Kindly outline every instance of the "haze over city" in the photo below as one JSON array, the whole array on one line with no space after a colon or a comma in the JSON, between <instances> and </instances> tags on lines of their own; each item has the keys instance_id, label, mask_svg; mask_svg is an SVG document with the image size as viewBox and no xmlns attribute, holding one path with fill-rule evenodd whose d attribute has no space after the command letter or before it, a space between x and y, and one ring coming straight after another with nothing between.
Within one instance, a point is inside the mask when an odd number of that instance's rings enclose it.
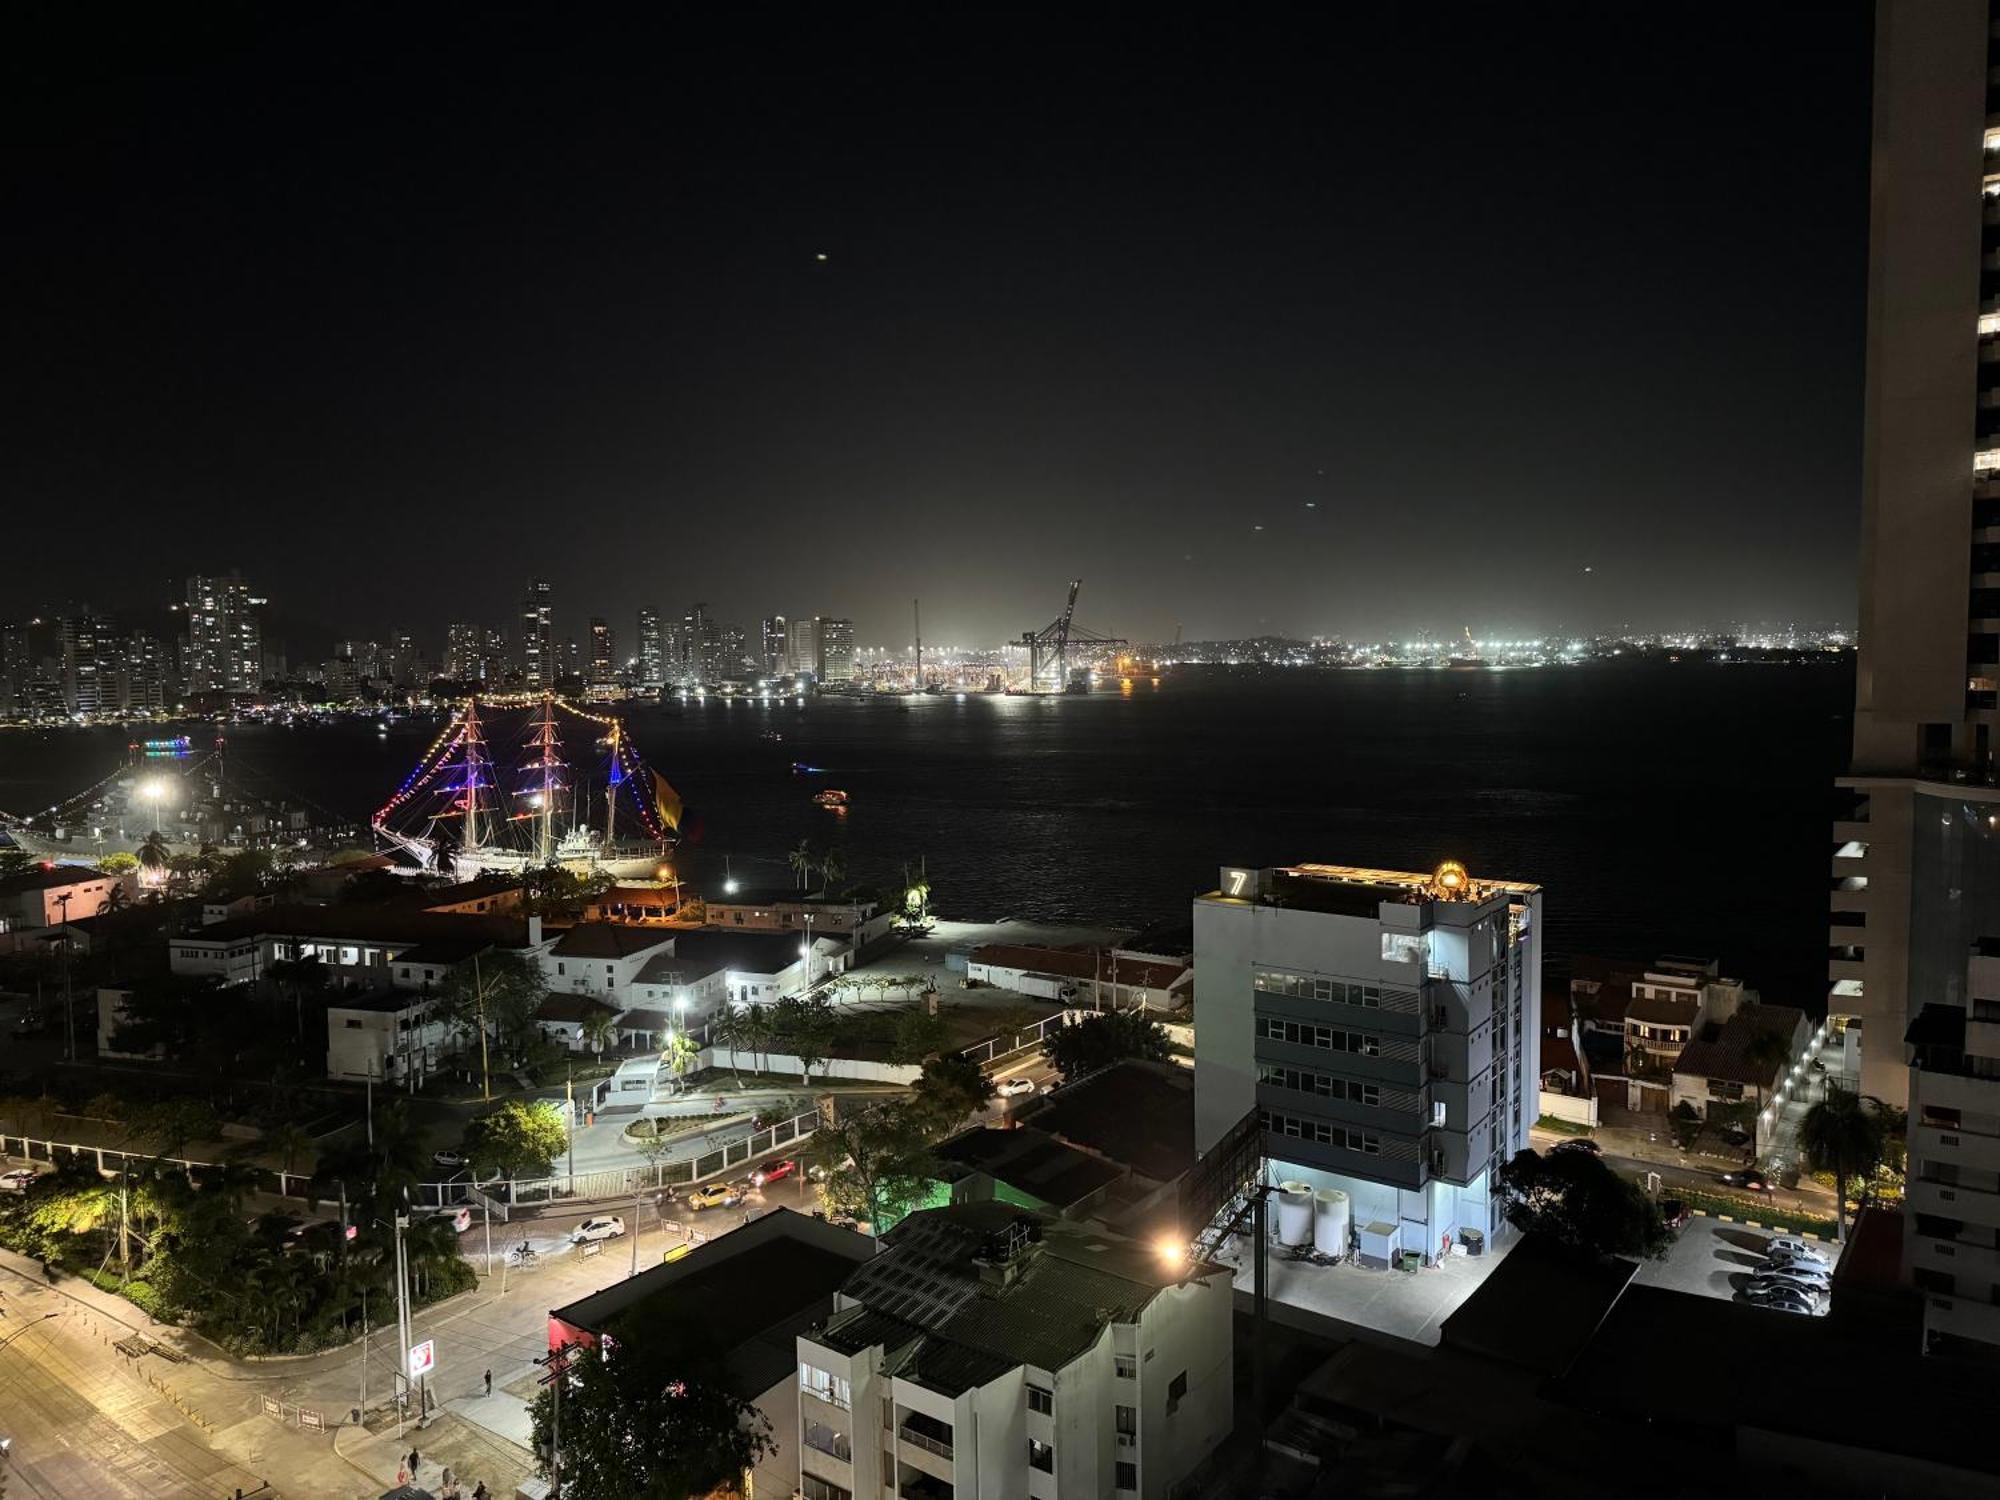
<instances>
[{"instance_id":1,"label":"haze over city","mask_svg":"<svg viewBox=\"0 0 2000 1500\"><path fill-rule=\"evenodd\" d=\"M67 552L79 566L17 583L34 609L170 601L183 574L240 566L306 634L505 617L532 566L582 618L707 601L729 619L800 610L854 618L862 642L900 642L910 597L925 597L935 639L979 645L1052 616L1067 577L1085 576L1084 621L1135 640L1475 630L1500 635L1852 620L1869 31L1865 6L1716 11L1725 38L1662 13L1557 3L1494 19L1403 11L1317 23L1203 16L1138 29L1115 17L791 15L770 29L687 17L540 23L398 15L391 47L367 13L234 10L191 27L158 10L87 35L60 9L16 22L3 268L17 307L6 349L5 469L16 553Z\"/></svg>"}]
</instances>

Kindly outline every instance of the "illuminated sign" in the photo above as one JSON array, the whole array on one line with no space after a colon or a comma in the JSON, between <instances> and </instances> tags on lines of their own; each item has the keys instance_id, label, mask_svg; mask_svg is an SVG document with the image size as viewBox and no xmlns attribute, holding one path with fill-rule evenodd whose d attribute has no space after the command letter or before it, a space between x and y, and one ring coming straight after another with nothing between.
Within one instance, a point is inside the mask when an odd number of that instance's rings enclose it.
<instances>
[{"instance_id":1,"label":"illuminated sign","mask_svg":"<svg viewBox=\"0 0 2000 1500\"><path fill-rule=\"evenodd\" d=\"M434 1341L426 1340L411 1347L408 1352L408 1376L413 1380L433 1372L435 1365Z\"/></svg>"}]
</instances>

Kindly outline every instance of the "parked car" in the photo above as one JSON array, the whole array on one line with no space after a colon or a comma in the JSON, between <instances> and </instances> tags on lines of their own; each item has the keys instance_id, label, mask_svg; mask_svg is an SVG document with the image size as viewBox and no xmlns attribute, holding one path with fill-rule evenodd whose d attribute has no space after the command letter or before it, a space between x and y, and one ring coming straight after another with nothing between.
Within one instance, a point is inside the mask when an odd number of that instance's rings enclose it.
<instances>
[{"instance_id":1,"label":"parked car","mask_svg":"<svg viewBox=\"0 0 2000 1500\"><path fill-rule=\"evenodd\" d=\"M570 1237L573 1244L605 1240L622 1236L625 1232L625 1224L621 1217L614 1215L587 1218L573 1230Z\"/></svg>"},{"instance_id":2,"label":"parked car","mask_svg":"<svg viewBox=\"0 0 2000 1500\"><path fill-rule=\"evenodd\" d=\"M1018 1076L1001 1081L996 1088L996 1094L1002 1098L1012 1098L1036 1093L1036 1086L1032 1079L1022 1076Z\"/></svg>"},{"instance_id":3,"label":"parked car","mask_svg":"<svg viewBox=\"0 0 2000 1500\"><path fill-rule=\"evenodd\" d=\"M750 1179L753 1186L760 1188L796 1175L799 1170L799 1162L795 1159L784 1159L765 1163L752 1172Z\"/></svg>"},{"instance_id":4,"label":"parked car","mask_svg":"<svg viewBox=\"0 0 2000 1500\"><path fill-rule=\"evenodd\" d=\"M1818 1311L1816 1304L1808 1295L1795 1289L1785 1288L1762 1288L1753 1286L1740 1293L1741 1299L1750 1305L1798 1314L1813 1315Z\"/></svg>"},{"instance_id":5,"label":"parked car","mask_svg":"<svg viewBox=\"0 0 2000 1500\"><path fill-rule=\"evenodd\" d=\"M1813 1298L1816 1303L1829 1295L1830 1289L1827 1284L1807 1278L1797 1278L1781 1274L1760 1271L1752 1274L1749 1284L1752 1289L1788 1289Z\"/></svg>"},{"instance_id":6,"label":"parked car","mask_svg":"<svg viewBox=\"0 0 2000 1500\"><path fill-rule=\"evenodd\" d=\"M742 1202L742 1195L734 1184L712 1183L689 1192L686 1200L690 1208L696 1211L734 1206Z\"/></svg>"},{"instance_id":7,"label":"parked car","mask_svg":"<svg viewBox=\"0 0 2000 1500\"><path fill-rule=\"evenodd\" d=\"M1720 1174L1719 1180L1724 1185L1753 1191L1766 1192L1771 1190L1771 1182L1762 1169L1753 1166Z\"/></svg>"},{"instance_id":8,"label":"parked car","mask_svg":"<svg viewBox=\"0 0 2000 1500\"><path fill-rule=\"evenodd\" d=\"M1671 1198L1664 1198L1659 1201L1660 1212L1667 1228L1674 1231L1682 1230L1691 1219L1691 1212L1682 1200Z\"/></svg>"},{"instance_id":9,"label":"parked car","mask_svg":"<svg viewBox=\"0 0 2000 1500\"><path fill-rule=\"evenodd\" d=\"M1602 1146L1592 1138L1579 1136L1565 1138L1550 1148L1550 1154L1561 1152L1569 1152L1593 1155L1602 1155Z\"/></svg>"},{"instance_id":10,"label":"parked car","mask_svg":"<svg viewBox=\"0 0 2000 1500\"><path fill-rule=\"evenodd\" d=\"M453 1149L442 1149L433 1153L432 1162L434 1166L447 1169L457 1169L465 1166L467 1160L462 1153Z\"/></svg>"},{"instance_id":11,"label":"parked car","mask_svg":"<svg viewBox=\"0 0 2000 1500\"><path fill-rule=\"evenodd\" d=\"M1762 1276L1780 1276L1804 1283L1809 1282L1823 1287L1831 1285L1832 1274L1829 1268L1808 1263L1790 1261L1779 1258L1767 1258L1758 1268L1755 1274Z\"/></svg>"},{"instance_id":12,"label":"parked car","mask_svg":"<svg viewBox=\"0 0 2000 1500\"><path fill-rule=\"evenodd\" d=\"M19 1168L0 1174L0 1190L24 1194L42 1173L34 1168Z\"/></svg>"},{"instance_id":13,"label":"parked car","mask_svg":"<svg viewBox=\"0 0 2000 1500\"><path fill-rule=\"evenodd\" d=\"M51 1023L46 1015L38 1011L31 1011L24 1014L16 1021L14 1029L17 1035L25 1037L45 1035L50 1029Z\"/></svg>"},{"instance_id":14,"label":"parked car","mask_svg":"<svg viewBox=\"0 0 2000 1500\"><path fill-rule=\"evenodd\" d=\"M454 1232L463 1233L469 1229L473 1221L471 1208L466 1205L450 1205L434 1210L431 1216L445 1220L451 1224Z\"/></svg>"},{"instance_id":15,"label":"parked car","mask_svg":"<svg viewBox=\"0 0 2000 1500\"><path fill-rule=\"evenodd\" d=\"M1805 1240L1794 1240L1790 1234L1777 1234L1764 1248L1765 1256L1787 1256L1792 1260L1807 1260L1816 1266L1825 1266L1827 1253Z\"/></svg>"}]
</instances>

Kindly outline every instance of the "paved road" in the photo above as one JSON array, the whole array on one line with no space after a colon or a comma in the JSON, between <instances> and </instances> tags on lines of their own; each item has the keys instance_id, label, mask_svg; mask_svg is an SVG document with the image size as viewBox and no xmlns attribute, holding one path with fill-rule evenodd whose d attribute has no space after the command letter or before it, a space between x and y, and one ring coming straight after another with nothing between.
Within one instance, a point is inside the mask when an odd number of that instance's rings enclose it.
<instances>
[{"instance_id":1,"label":"paved road","mask_svg":"<svg viewBox=\"0 0 2000 1500\"><path fill-rule=\"evenodd\" d=\"M0 1335L10 1340L0 1352L0 1432L12 1438L10 1494L52 1500L62 1497L141 1497L222 1496L257 1489L260 1478L217 1451L186 1418L104 1345L124 1332L91 1320L53 1290L9 1283Z\"/></svg>"}]
</instances>

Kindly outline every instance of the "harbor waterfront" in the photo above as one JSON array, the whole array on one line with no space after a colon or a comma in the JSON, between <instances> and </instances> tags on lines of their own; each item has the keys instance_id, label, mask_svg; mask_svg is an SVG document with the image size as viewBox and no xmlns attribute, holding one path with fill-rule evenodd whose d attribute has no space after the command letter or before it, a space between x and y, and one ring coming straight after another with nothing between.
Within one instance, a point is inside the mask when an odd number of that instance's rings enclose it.
<instances>
[{"instance_id":1,"label":"harbor waterfront","mask_svg":"<svg viewBox=\"0 0 2000 1500\"><path fill-rule=\"evenodd\" d=\"M1548 952L1667 952L1698 944L1778 996L1818 1009L1823 997L1824 841L1816 831L1848 731L1851 657L1804 665L1621 663L1532 671L1273 672L1179 669L1154 686L1048 698L971 695L628 703L620 711L636 749L687 803L675 863L690 881L729 870L762 886L787 881L786 852L803 840L842 851L851 882L886 880L923 858L943 911L970 918L1135 924L1182 913L1224 849L1245 862L1282 863L1336 849L1353 860L1394 863L1421 852L1482 870L1535 869L1548 893ZM244 778L364 825L446 722L442 715L221 727ZM29 813L108 774L126 759L130 732L103 728L0 734L0 809ZM217 726L193 724L172 731L212 737ZM816 801L829 788L847 793L844 806Z\"/></svg>"}]
</instances>

